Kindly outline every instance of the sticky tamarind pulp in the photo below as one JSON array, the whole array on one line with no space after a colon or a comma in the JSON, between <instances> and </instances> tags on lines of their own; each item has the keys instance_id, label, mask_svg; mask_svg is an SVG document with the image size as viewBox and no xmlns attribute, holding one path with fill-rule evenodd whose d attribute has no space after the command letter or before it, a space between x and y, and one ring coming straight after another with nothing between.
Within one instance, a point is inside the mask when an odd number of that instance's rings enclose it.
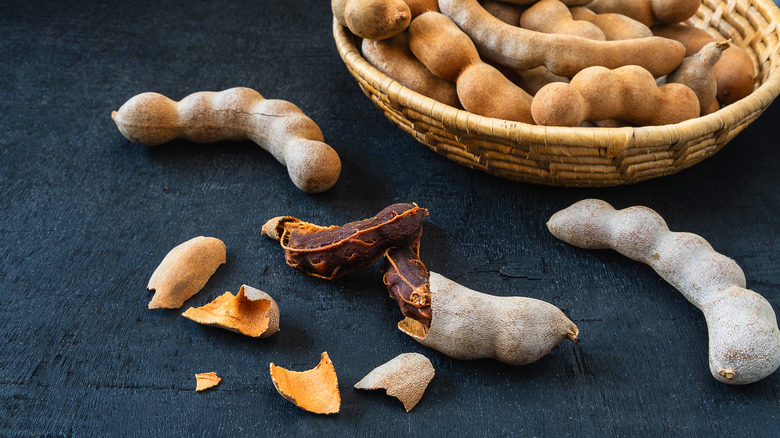
<instances>
[{"instance_id":1,"label":"sticky tamarind pulp","mask_svg":"<svg viewBox=\"0 0 780 438\"><path fill-rule=\"evenodd\" d=\"M429 277L427 269L420 259L419 254L419 240L411 246L390 248L385 253L385 260L383 281L387 287L391 297L397 301L404 316L416 320L428 328L431 320L431 303Z\"/></svg>"},{"instance_id":2,"label":"sticky tamarind pulp","mask_svg":"<svg viewBox=\"0 0 780 438\"><path fill-rule=\"evenodd\" d=\"M423 222L428 214L427 210L414 204L399 203L387 207L371 218L338 226L325 227L305 222L290 216L273 218L263 226L262 233L269 237L279 241L284 250L287 265L313 276L326 279L333 279L366 267L377 261L388 248L408 246L420 238Z\"/></svg>"}]
</instances>

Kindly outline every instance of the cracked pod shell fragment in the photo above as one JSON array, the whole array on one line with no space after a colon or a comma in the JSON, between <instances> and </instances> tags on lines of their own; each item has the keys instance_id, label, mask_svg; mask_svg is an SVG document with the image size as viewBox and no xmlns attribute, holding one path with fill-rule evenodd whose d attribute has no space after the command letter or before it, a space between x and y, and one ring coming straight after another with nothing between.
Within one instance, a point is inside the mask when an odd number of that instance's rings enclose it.
<instances>
[{"instance_id":1,"label":"cracked pod shell fragment","mask_svg":"<svg viewBox=\"0 0 780 438\"><path fill-rule=\"evenodd\" d=\"M417 404L422 397L429 383L434 376L435 372L430 360L420 353L404 353L373 370L353 386L357 389L366 390L385 389L387 394L397 398L401 401L408 413Z\"/></svg>"},{"instance_id":2,"label":"cracked pod shell fragment","mask_svg":"<svg viewBox=\"0 0 780 438\"><path fill-rule=\"evenodd\" d=\"M577 343L578 328L557 307L544 301L525 297L501 297L474 291L434 272L430 272L431 311L432 317L428 330L421 322L408 317L398 323L398 328L422 344L456 359L468 360L483 358L493 358L512 365L522 365L534 362L546 355L563 340L567 338Z\"/></svg>"},{"instance_id":3,"label":"cracked pod shell fragment","mask_svg":"<svg viewBox=\"0 0 780 438\"><path fill-rule=\"evenodd\" d=\"M319 364L313 369L301 372L291 371L270 363L270 373L272 381L277 391L286 399L302 409L319 414L331 414L339 412L341 402L336 372L327 352L323 352Z\"/></svg>"},{"instance_id":4,"label":"cracked pod shell fragment","mask_svg":"<svg viewBox=\"0 0 780 438\"><path fill-rule=\"evenodd\" d=\"M148 309L165 308L180 308L185 301L201 290L220 265L226 263L226 246L221 240L211 237L200 236L189 240L173 248L165 257L150 278L147 289L156 291L148 305Z\"/></svg>"},{"instance_id":5,"label":"cracked pod shell fragment","mask_svg":"<svg viewBox=\"0 0 780 438\"><path fill-rule=\"evenodd\" d=\"M196 379L196 392L200 392L205 390L217 386L221 382L221 378L217 376L216 372L209 372L205 373L199 373L195 375Z\"/></svg>"},{"instance_id":6,"label":"cracked pod shell fragment","mask_svg":"<svg viewBox=\"0 0 780 438\"><path fill-rule=\"evenodd\" d=\"M227 292L204 306L196 308L191 307L182 315L201 324L218 327L253 337L267 338L279 331L279 310L275 300L266 293L258 289L246 285L242 285L237 295Z\"/></svg>"}]
</instances>

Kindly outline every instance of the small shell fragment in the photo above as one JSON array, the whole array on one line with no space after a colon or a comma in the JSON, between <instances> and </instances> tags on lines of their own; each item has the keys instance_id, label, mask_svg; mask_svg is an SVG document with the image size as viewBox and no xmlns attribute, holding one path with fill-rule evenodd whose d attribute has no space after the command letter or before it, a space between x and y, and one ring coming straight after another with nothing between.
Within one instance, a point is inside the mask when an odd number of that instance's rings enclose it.
<instances>
[{"instance_id":1,"label":"small shell fragment","mask_svg":"<svg viewBox=\"0 0 780 438\"><path fill-rule=\"evenodd\" d=\"M207 373L200 373L195 375L196 379L196 391L200 392L210 388L214 387L220 383L221 379L215 372L209 372Z\"/></svg>"},{"instance_id":2,"label":"small shell fragment","mask_svg":"<svg viewBox=\"0 0 780 438\"><path fill-rule=\"evenodd\" d=\"M270 364L270 371L272 382L279 393L286 399L302 409L319 414L330 414L339 412L341 402L336 372L327 352L323 352L319 364L313 369L301 372L292 371Z\"/></svg>"},{"instance_id":3,"label":"small shell fragment","mask_svg":"<svg viewBox=\"0 0 780 438\"><path fill-rule=\"evenodd\" d=\"M429 383L434 376L435 372L430 360L418 353L405 353L376 368L355 384L353 388L365 390L385 389L387 394L397 398L403 403L407 413L417 404L422 397Z\"/></svg>"},{"instance_id":4,"label":"small shell fragment","mask_svg":"<svg viewBox=\"0 0 780 438\"><path fill-rule=\"evenodd\" d=\"M185 301L201 290L220 265L226 263L226 246L221 240L211 237L200 236L189 240L172 249L165 257L150 278L147 289L156 291L148 305L148 309L167 308L180 308Z\"/></svg>"},{"instance_id":5,"label":"small shell fragment","mask_svg":"<svg viewBox=\"0 0 780 438\"><path fill-rule=\"evenodd\" d=\"M279 310L275 301L266 293L260 290L246 285L242 285L237 295L227 292L204 306L196 308L191 307L182 315L198 323L222 328L253 337L268 337L279 331Z\"/></svg>"}]
</instances>

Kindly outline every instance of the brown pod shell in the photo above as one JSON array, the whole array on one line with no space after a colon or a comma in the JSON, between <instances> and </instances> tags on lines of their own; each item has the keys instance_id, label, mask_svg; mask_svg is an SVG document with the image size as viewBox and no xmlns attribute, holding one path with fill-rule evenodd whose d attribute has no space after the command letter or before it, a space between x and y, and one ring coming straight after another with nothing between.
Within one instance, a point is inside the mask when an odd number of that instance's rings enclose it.
<instances>
[{"instance_id":1,"label":"brown pod shell","mask_svg":"<svg viewBox=\"0 0 780 438\"><path fill-rule=\"evenodd\" d=\"M165 308L180 308L185 301L201 290L220 265L226 263L226 246L221 240L211 237L199 236L182 243L170 251L153 273L146 289L156 291L148 305L148 309Z\"/></svg>"},{"instance_id":2,"label":"brown pod shell","mask_svg":"<svg viewBox=\"0 0 780 438\"><path fill-rule=\"evenodd\" d=\"M272 297L263 291L243 284L236 295L227 292L206 305L196 308L190 308L184 312L183 316L201 324L222 328L252 337L266 338L279 331L279 312L278 305Z\"/></svg>"},{"instance_id":3,"label":"brown pod shell","mask_svg":"<svg viewBox=\"0 0 780 438\"><path fill-rule=\"evenodd\" d=\"M557 307L544 301L523 297L500 297L477 292L431 271L430 277L432 316L430 328L426 330L420 322L408 317L398 323L398 328L422 344L457 359L467 360L485 358L493 358L512 365L522 365L534 362L546 355L557 345L566 338L576 342L579 329Z\"/></svg>"},{"instance_id":4,"label":"brown pod shell","mask_svg":"<svg viewBox=\"0 0 780 438\"><path fill-rule=\"evenodd\" d=\"M403 403L407 413L417 404L422 397L429 383L434 376L435 372L430 360L418 353L403 353L384 364L374 369L362 379L353 386L357 389L366 390L385 389L387 394L397 398Z\"/></svg>"},{"instance_id":5,"label":"brown pod shell","mask_svg":"<svg viewBox=\"0 0 780 438\"><path fill-rule=\"evenodd\" d=\"M339 412L341 401L338 385L338 381L334 366L327 353L323 352L319 363L315 368L300 372L288 370L270 363L270 374L272 382L280 395L297 406L307 411L319 414L333 414Z\"/></svg>"}]
</instances>

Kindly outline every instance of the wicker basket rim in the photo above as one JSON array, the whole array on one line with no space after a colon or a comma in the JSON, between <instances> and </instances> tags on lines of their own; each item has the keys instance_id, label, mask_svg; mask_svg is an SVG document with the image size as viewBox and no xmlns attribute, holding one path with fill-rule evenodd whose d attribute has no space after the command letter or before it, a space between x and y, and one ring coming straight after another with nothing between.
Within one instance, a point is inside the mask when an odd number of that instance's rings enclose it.
<instances>
[{"instance_id":1,"label":"wicker basket rim","mask_svg":"<svg viewBox=\"0 0 780 438\"><path fill-rule=\"evenodd\" d=\"M452 107L409 89L374 67L364 58L351 39L351 33L333 17L333 35L340 55L347 66L357 71L364 80L377 90L387 95L395 94L400 104L435 119L455 121L456 129L470 133L496 136L498 132L511 132L513 138L531 137L544 138L566 144L568 139L585 136L596 143L616 138L673 139L680 142L685 142L697 137L703 132L715 132L730 126L751 114L766 109L780 93L780 49L771 53L765 62L770 62L770 70L764 82L748 96L711 114L670 125L610 128L568 127L550 127L487 117ZM754 0L772 15L767 19L771 23L780 23L780 8L771 0Z\"/></svg>"}]
</instances>

